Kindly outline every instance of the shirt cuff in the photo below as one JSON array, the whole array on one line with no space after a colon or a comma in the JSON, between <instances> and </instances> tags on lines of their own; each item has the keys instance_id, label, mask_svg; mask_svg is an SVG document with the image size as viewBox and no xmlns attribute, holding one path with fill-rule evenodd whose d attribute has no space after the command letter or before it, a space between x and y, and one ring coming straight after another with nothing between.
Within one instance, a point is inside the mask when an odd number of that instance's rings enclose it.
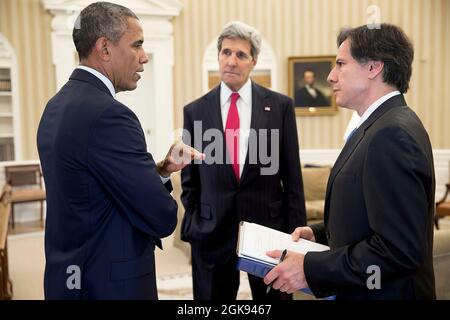
<instances>
[{"instance_id":1,"label":"shirt cuff","mask_svg":"<svg viewBox=\"0 0 450 320\"><path fill-rule=\"evenodd\" d=\"M170 180L170 176L168 177L164 177L160 176L160 178L163 184L165 184Z\"/></svg>"}]
</instances>

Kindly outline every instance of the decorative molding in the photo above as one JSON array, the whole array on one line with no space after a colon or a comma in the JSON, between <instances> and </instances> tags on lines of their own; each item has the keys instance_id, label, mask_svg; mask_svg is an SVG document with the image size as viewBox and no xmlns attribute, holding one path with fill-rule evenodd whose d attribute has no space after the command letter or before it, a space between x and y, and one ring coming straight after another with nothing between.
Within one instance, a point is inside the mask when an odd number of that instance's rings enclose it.
<instances>
[{"instance_id":1,"label":"decorative molding","mask_svg":"<svg viewBox=\"0 0 450 320\"><path fill-rule=\"evenodd\" d=\"M5 37L0 32L0 58L3 59L10 59L12 58L12 54L9 47L7 45L6 41L7 41Z\"/></svg>"},{"instance_id":2,"label":"decorative molding","mask_svg":"<svg viewBox=\"0 0 450 320\"><path fill-rule=\"evenodd\" d=\"M11 93L12 100L11 103L11 112L13 116L12 123L14 150L14 160L22 160L22 147L21 116L21 111L19 95L19 76L17 58L14 48L6 37L0 32L0 68L5 68L10 69Z\"/></svg>"},{"instance_id":3,"label":"decorative molding","mask_svg":"<svg viewBox=\"0 0 450 320\"><path fill-rule=\"evenodd\" d=\"M179 1L175 0L128 0L125 2L122 0L110 0L109 2L115 3L121 5L125 5L138 15L169 17L178 16L183 6ZM51 12L55 15L63 13L67 15L71 15L75 12L79 13L83 8L96 1L88 0L42 0L45 9Z\"/></svg>"},{"instance_id":4,"label":"decorative molding","mask_svg":"<svg viewBox=\"0 0 450 320\"><path fill-rule=\"evenodd\" d=\"M132 10L140 19L146 34L151 34L171 36L173 32L173 28L170 20L174 17L179 15L183 6L176 0L130 0L126 2L126 6ZM55 34L71 35L74 24L81 10L95 1L85 0L42 0L44 8L50 12L54 17L52 21L52 30ZM123 1L116 0L111 2L123 5ZM151 21L149 22L149 17Z\"/></svg>"},{"instance_id":5,"label":"decorative molding","mask_svg":"<svg viewBox=\"0 0 450 320\"><path fill-rule=\"evenodd\" d=\"M333 165L337 158L341 150L337 149L300 149L300 158L302 165L308 164L329 165Z\"/></svg>"}]
</instances>

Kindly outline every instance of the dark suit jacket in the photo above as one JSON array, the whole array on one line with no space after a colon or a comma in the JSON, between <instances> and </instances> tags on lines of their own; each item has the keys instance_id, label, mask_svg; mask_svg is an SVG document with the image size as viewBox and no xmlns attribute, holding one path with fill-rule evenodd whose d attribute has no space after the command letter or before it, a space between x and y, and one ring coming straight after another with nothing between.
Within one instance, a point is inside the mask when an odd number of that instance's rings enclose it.
<instances>
[{"instance_id":1,"label":"dark suit jacket","mask_svg":"<svg viewBox=\"0 0 450 320\"><path fill-rule=\"evenodd\" d=\"M46 263L44 283L46 299L157 299L155 274L154 251L155 244L160 245L160 238L172 233L176 225L177 204L159 178L152 156L146 152L145 140L139 121L132 111L112 97L106 86L97 78L84 70L76 69L70 79L48 103L42 116L38 130L37 141L47 192L47 215L45 241ZM68 290L66 280L75 273L66 273L69 266L78 266L81 270L81 289Z\"/></svg>"},{"instance_id":2,"label":"dark suit jacket","mask_svg":"<svg viewBox=\"0 0 450 320\"><path fill-rule=\"evenodd\" d=\"M327 188L325 208L324 225L312 226L317 241L330 245L331 251L323 253L309 253L305 255L304 268L307 282L317 297L334 294L343 299L430 299L435 298L433 267L432 262L434 200L435 194L435 182L432 150L428 135L421 122L412 110L407 107L403 96L399 95L391 98L381 105L355 132L345 145L331 172ZM372 265L379 266L381 275L381 289L368 290L366 283L373 271L368 272L367 268Z\"/></svg>"},{"instance_id":3,"label":"dark suit jacket","mask_svg":"<svg viewBox=\"0 0 450 320\"><path fill-rule=\"evenodd\" d=\"M319 89L315 88L317 95L316 97L313 97L306 88L307 87L303 87L301 88L296 90L295 95L295 106L311 107L330 106L331 104L330 102L323 94Z\"/></svg>"},{"instance_id":4,"label":"dark suit jacket","mask_svg":"<svg viewBox=\"0 0 450 320\"><path fill-rule=\"evenodd\" d=\"M183 190L181 198L186 210L182 225L182 239L198 246L205 255L204 259L213 263L225 262L225 257L232 257L236 247L239 221L243 220L260 224L290 233L298 226L305 225L306 219L295 114L291 99L285 96L252 83L252 102L251 129L265 129L279 129L279 136L276 141L279 146L279 169L275 175L261 175L261 168L268 165L263 165L260 158L253 164L249 163L249 150L244 168L239 183L235 177L230 164L192 164L182 169L182 186ZM194 141L201 138L194 130L194 121L202 121L202 134L208 129L214 128L220 130L223 137L223 125L220 106L220 85L207 94L184 108L184 127L191 135ZM210 142L204 141L195 148L204 150ZM224 156L229 156L223 139L222 149ZM267 150L271 150L270 137Z\"/></svg>"}]
</instances>

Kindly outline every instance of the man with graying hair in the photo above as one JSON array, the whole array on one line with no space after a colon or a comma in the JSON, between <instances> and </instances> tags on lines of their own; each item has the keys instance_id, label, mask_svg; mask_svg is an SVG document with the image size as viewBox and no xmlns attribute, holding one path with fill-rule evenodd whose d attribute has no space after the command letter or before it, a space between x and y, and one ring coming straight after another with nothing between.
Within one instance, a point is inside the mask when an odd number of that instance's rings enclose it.
<instances>
[{"instance_id":1,"label":"man with graying hair","mask_svg":"<svg viewBox=\"0 0 450 320\"><path fill-rule=\"evenodd\" d=\"M138 18L132 11L122 6L106 2L96 2L81 11L73 30L73 40L80 59L80 64L73 72L69 80L47 104L40 122L37 137L38 149L46 184L47 200L47 216L45 232L45 245L46 263L44 281L45 299L157 299L154 250L156 246L161 247L161 239L171 234L176 226L177 204L171 196L170 174L183 168L187 164L178 162L172 156L173 146L164 160L156 164L147 150L142 128L135 114L127 107L115 99L117 92L136 89L138 80L148 58L143 48L143 31ZM177 144L175 148L184 159L201 159L202 155L189 147Z\"/></svg>"},{"instance_id":2,"label":"man with graying hair","mask_svg":"<svg viewBox=\"0 0 450 320\"><path fill-rule=\"evenodd\" d=\"M210 141L203 141L202 137L213 131L218 132L219 138L215 142L218 150L214 156L218 161L214 162L207 158L204 163L192 163L182 170L182 201L186 211L181 228L182 239L191 244L194 299L209 300L236 300L240 280L236 252L239 222L244 221L257 223L286 232L292 232L298 224L304 225L306 220L297 131L292 99L267 89L250 80L249 76L256 64L261 45L261 36L257 30L241 22L232 22L225 27L218 38L218 60L221 83L205 95L184 108L184 128L192 138L188 143L203 151ZM291 299L292 296L273 290L268 293L262 279L248 274L253 300L268 300ZM261 157L262 150L269 150L271 160L269 164ZM200 123L201 130L194 129ZM257 149L259 154L252 154ZM267 170L270 165L273 170Z\"/></svg>"}]
</instances>

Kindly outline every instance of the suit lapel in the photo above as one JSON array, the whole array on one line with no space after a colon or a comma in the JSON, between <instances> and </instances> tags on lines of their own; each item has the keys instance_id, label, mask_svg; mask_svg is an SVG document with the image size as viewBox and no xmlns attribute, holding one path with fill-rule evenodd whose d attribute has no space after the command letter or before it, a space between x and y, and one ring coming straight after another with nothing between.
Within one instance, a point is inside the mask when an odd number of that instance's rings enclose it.
<instances>
[{"instance_id":1,"label":"suit lapel","mask_svg":"<svg viewBox=\"0 0 450 320\"><path fill-rule=\"evenodd\" d=\"M345 144L334 165L331 171L329 180L328 185L328 190L333 182L335 178L342 168L346 162L357 146L358 146L364 135L364 131L362 127L359 127ZM328 194L329 189L326 193Z\"/></svg>"},{"instance_id":2,"label":"suit lapel","mask_svg":"<svg viewBox=\"0 0 450 320\"><path fill-rule=\"evenodd\" d=\"M236 185L239 183L236 178L231 164L229 152L226 144L221 111L220 90L220 84L207 96L207 115L208 119L207 128L214 128L219 129L222 135L222 142L223 158L224 164L227 169L226 169Z\"/></svg>"},{"instance_id":3,"label":"suit lapel","mask_svg":"<svg viewBox=\"0 0 450 320\"><path fill-rule=\"evenodd\" d=\"M250 129L258 135L260 129L267 129L266 118L264 112L264 107L269 105L267 95L261 87L252 81L252 100L251 111L252 109L251 118ZM250 167L249 162L249 157L250 149L248 145L246 159L244 165L244 167L240 181L241 184L246 182L249 177L251 165ZM259 141L259 137L257 137L253 143L257 143ZM249 138L249 145L250 141L251 136Z\"/></svg>"},{"instance_id":4,"label":"suit lapel","mask_svg":"<svg viewBox=\"0 0 450 320\"><path fill-rule=\"evenodd\" d=\"M220 85L212 90L211 93L207 95L207 107L205 108L207 111L207 115L209 122L210 126L207 127L215 128L219 129L222 133L223 136L224 132L222 119L220 100Z\"/></svg>"},{"instance_id":5,"label":"suit lapel","mask_svg":"<svg viewBox=\"0 0 450 320\"><path fill-rule=\"evenodd\" d=\"M385 113L394 107L402 106L406 106L406 102L403 95L398 95L389 99L377 108L361 126L357 129L344 146L335 163L330 174L330 176L327 187L326 198L327 207L328 207L329 201L329 197L332 185L336 177L346 162L364 137L366 130L378 119ZM327 208L325 207L325 212L327 212Z\"/></svg>"}]
</instances>

